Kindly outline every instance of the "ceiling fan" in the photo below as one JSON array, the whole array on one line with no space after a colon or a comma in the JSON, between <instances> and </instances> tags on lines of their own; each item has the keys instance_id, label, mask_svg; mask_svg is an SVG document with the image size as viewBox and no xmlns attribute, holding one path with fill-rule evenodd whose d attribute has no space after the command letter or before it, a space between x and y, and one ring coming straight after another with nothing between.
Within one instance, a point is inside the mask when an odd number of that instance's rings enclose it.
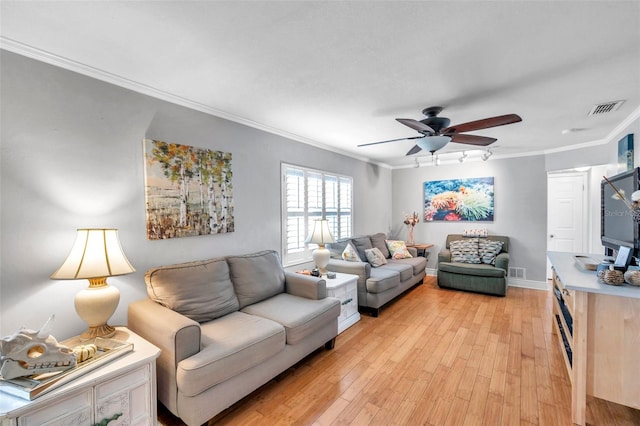
<instances>
[{"instance_id":1,"label":"ceiling fan","mask_svg":"<svg viewBox=\"0 0 640 426\"><path fill-rule=\"evenodd\" d=\"M496 141L496 138L465 134L465 132L469 132L494 127L515 123L522 121L521 117L516 114L510 114L483 119L451 126L448 118L438 116L444 107L435 106L426 108L421 112L427 117L420 121L412 119L396 118L397 121L421 133L419 136L388 140L358 145L360 147L405 140L419 139L418 143L405 155L412 155L424 150L433 153L442 148L450 142L481 146L487 146Z\"/></svg>"}]
</instances>

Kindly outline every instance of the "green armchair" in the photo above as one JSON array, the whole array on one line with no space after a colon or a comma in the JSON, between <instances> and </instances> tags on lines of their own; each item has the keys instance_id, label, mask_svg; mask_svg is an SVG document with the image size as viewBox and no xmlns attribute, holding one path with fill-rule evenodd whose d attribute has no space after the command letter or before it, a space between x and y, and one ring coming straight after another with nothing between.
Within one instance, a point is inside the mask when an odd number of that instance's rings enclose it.
<instances>
[{"instance_id":1,"label":"green armchair","mask_svg":"<svg viewBox=\"0 0 640 426\"><path fill-rule=\"evenodd\" d=\"M465 237L460 234L448 234L446 241L445 248L440 251L438 255L437 282L439 287L501 296L505 296L507 291L507 280L509 260L509 237L493 235L485 238L478 239ZM477 242L478 252L475 251L475 242ZM501 248L499 243L493 243L497 241L502 243Z\"/></svg>"}]
</instances>

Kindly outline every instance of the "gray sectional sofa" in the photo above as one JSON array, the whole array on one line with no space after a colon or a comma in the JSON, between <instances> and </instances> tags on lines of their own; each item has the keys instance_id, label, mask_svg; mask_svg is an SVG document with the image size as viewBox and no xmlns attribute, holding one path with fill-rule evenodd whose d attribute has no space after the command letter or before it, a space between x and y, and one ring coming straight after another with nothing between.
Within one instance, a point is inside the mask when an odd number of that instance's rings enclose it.
<instances>
[{"instance_id":1,"label":"gray sectional sofa","mask_svg":"<svg viewBox=\"0 0 640 426\"><path fill-rule=\"evenodd\" d=\"M427 258L417 256L417 250L413 248L407 248L413 257L402 259L393 259L386 243L387 237L383 232L371 235L344 239L328 245L331 255L327 270L336 272L352 274L358 276L357 286L358 290L358 305L371 313L374 317L378 316L381 307L417 284L421 284L426 274L425 270L427 263ZM365 250L377 247L382 253L388 263L374 268L368 261ZM342 253L349 242L358 250L359 261L347 261L342 258Z\"/></svg>"},{"instance_id":2,"label":"gray sectional sofa","mask_svg":"<svg viewBox=\"0 0 640 426\"><path fill-rule=\"evenodd\" d=\"M263 251L257 253L165 266L149 270L145 276L149 298L130 304L128 312L128 327L161 349L157 364L158 399L175 415L191 426L202 424L322 346L332 349L338 332L339 300L326 296L326 282L322 279L284 271L276 251Z\"/></svg>"}]
</instances>

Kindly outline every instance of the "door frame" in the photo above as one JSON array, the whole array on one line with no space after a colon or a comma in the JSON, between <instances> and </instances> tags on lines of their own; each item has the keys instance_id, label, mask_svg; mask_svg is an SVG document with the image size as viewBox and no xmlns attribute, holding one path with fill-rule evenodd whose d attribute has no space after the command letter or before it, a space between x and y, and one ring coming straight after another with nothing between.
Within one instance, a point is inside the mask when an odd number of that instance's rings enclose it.
<instances>
[{"instance_id":1,"label":"door frame","mask_svg":"<svg viewBox=\"0 0 640 426\"><path fill-rule=\"evenodd\" d=\"M572 169L568 170L552 171L547 171L547 225L546 229L547 247L547 252L549 249L549 237L550 233L549 224L549 216L550 204L549 195L550 179L558 177L564 177L577 176L582 178L583 185L582 198L582 206L581 210L582 216L582 247L580 251L584 252L588 251L590 246L591 228L592 223L589 211L589 198L591 193L590 176L590 168L583 170ZM552 275L551 268L551 264L547 258L547 278L551 279Z\"/></svg>"}]
</instances>

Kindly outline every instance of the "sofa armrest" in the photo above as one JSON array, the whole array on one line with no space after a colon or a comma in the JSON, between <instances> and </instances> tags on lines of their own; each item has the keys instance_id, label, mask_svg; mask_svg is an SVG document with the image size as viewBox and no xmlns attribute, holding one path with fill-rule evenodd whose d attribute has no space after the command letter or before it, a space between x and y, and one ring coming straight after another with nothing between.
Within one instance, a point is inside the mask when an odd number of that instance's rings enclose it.
<instances>
[{"instance_id":1,"label":"sofa armrest","mask_svg":"<svg viewBox=\"0 0 640 426\"><path fill-rule=\"evenodd\" d=\"M286 293L297 296L315 300L323 299L327 296L326 285L326 281L321 278L288 271L285 271L285 289Z\"/></svg>"},{"instance_id":2,"label":"sofa armrest","mask_svg":"<svg viewBox=\"0 0 640 426\"><path fill-rule=\"evenodd\" d=\"M442 249L438 254L438 263L443 262L451 262L451 251L448 249Z\"/></svg>"},{"instance_id":3,"label":"sofa armrest","mask_svg":"<svg viewBox=\"0 0 640 426\"><path fill-rule=\"evenodd\" d=\"M180 361L191 356L200 351L201 337L201 332L199 323L149 299L143 299L130 304L128 308L128 327L133 331L160 348L163 354L173 354L172 361L174 371Z\"/></svg>"},{"instance_id":4,"label":"sofa armrest","mask_svg":"<svg viewBox=\"0 0 640 426\"><path fill-rule=\"evenodd\" d=\"M505 252L501 252L496 256L495 267L503 269L508 273L509 262L510 258L509 253Z\"/></svg>"},{"instance_id":5,"label":"sofa armrest","mask_svg":"<svg viewBox=\"0 0 640 426\"><path fill-rule=\"evenodd\" d=\"M407 247L407 249L413 258L414 257L418 257L418 250L414 247Z\"/></svg>"},{"instance_id":6,"label":"sofa armrest","mask_svg":"<svg viewBox=\"0 0 640 426\"><path fill-rule=\"evenodd\" d=\"M331 271L336 272L350 274L359 276L358 282L364 283L370 276L371 266L368 262L357 262L347 261L340 259L330 259L327 269Z\"/></svg>"}]
</instances>

